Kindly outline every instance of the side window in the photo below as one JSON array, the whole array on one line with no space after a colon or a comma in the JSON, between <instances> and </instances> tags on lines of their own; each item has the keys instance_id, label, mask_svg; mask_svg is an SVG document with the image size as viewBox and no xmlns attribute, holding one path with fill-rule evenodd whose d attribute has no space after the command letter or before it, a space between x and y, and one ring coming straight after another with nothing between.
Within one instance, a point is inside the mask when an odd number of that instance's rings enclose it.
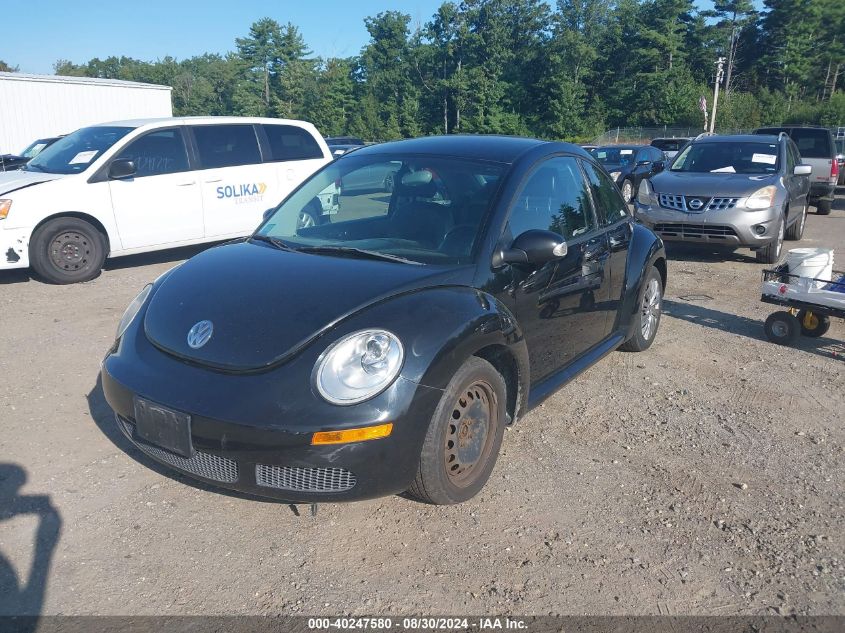
<instances>
[{"instance_id":1,"label":"side window","mask_svg":"<svg viewBox=\"0 0 845 633\"><path fill-rule=\"evenodd\" d=\"M658 149L651 149L652 156L651 160L654 162L660 162L665 160L664 152Z\"/></svg>"},{"instance_id":2,"label":"side window","mask_svg":"<svg viewBox=\"0 0 845 633\"><path fill-rule=\"evenodd\" d=\"M581 161L589 183L599 222L603 226L608 226L622 219L629 217L627 206L614 184L602 170L595 168L593 164L586 161Z\"/></svg>"},{"instance_id":3,"label":"side window","mask_svg":"<svg viewBox=\"0 0 845 633\"><path fill-rule=\"evenodd\" d=\"M325 157L317 142L308 131L299 127L284 125L262 125L267 136L271 150L271 161L278 161L318 159Z\"/></svg>"},{"instance_id":4,"label":"side window","mask_svg":"<svg viewBox=\"0 0 845 633\"><path fill-rule=\"evenodd\" d=\"M559 234L569 240L588 233L595 228L594 219L591 211L586 184L575 159L570 157L558 157L547 160L535 169L517 196L509 221L511 233L514 238L529 229L549 230Z\"/></svg>"},{"instance_id":5,"label":"side window","mask_svg":"<svg viewBox=\"0 0 845 633\"><path fill-rule=\"evenodd\" d=\"M261 163L261 157L253 125L204 125L192 127L197 146L201 168L205 169L254 164Z\"/></svg>"},{"instance_id":6,"label":"side window","mask_svg":"<svg viewBox=\"0 0 845 633\"><path fill-rule=\"evenodd\" d=\"M181 172L189 170L189 164L181 130L177 128L170 128L149 133L133 141L114 158L132 160L136 166L136 177L143 177Z\"/></svg>"}]
</instances>

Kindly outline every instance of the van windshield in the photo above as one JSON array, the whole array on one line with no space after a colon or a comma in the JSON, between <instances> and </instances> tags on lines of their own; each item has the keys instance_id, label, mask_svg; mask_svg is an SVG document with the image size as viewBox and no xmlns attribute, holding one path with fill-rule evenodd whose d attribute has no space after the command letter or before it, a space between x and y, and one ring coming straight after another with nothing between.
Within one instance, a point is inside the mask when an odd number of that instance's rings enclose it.
<instances>
[{"instance_id":1,"label":"van windshield","mask_svg":"<svg viewBox=\"0 0 845 633\"><path fill-rule=\"evenodd\" d=\"M73 174L82 172L95 160L122 138L136 128L128 127L106 126L95 126L80 129L48 146L37 155L25 166L23 170L56 174Z\"/></svg>"}]
</instances>

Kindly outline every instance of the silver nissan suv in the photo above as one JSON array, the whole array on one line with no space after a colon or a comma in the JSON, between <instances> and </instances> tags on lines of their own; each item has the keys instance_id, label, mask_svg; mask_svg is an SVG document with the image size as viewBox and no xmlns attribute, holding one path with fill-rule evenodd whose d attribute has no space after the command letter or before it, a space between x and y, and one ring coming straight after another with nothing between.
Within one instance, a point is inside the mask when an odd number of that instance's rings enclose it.
<instances>
[{"instance_id":1,"label":"silver nissan suv","mask_svg":"<svg viewBox=\"0 0 845 633\"><path fill-rule=\"evenodd\" d=\"M772 265L779 259L784 239L801 240L807 216L811 167L803 164L794 142L785 133L774 136L752 135L700 135L681 151L668 169L641 183L635 201L635 216L667 241L691 242L735 248L746 247L755 250L758 261Z\"/></svg>"}]
</instances>

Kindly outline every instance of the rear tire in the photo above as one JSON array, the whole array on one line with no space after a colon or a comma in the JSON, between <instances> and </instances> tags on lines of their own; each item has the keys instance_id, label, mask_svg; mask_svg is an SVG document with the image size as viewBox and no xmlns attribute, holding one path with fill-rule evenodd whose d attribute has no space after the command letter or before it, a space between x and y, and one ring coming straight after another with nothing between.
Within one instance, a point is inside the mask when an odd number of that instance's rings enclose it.
<instances>
[{"instance_id":1,"label":"rear tire","mask_svg":"<svg viewBox=\"0 0 845 633\"><path fill-rule=\"evenodd\" d=\"M655 339L659 325L662 308L663 289L662 278L656 267L652 266L644 279L638 300L638 308L635 317L635 332L631 338L620 346L622 351L640 352L649 348Z\"/></svg>"},{"instance_id":2,"label":"rear tire","mask_svg":"<svg viewBox=\"0 0 845 633\"><path fill-rule=\"evenodd\" d=\"M462 365L450 381L431 420L423 445L416 479L407 491L409 495L423 502L440 505L460 503L474 497L488 480L497 459L507 418L506 408L507 388L504 379L489 362L473 356Z\"/></svg>"},{"instance_id":3,"label":"rear tire","mask_svg":"<svg viewBox=\"0 0 845 633\"><path fill-rule=\"evenodd\" d=\"M797 318L801 328L801 332L804 336L816 338L822 336L828 332L831 324L830 316L817 314L803 309L798 312Z\"/></svg>"},{"instance_id":4,"label":"rear tire","mask_svg":"<svg viewBox=\"0 0 845 633\"><path fill-rule=\"evenodd\" d=\"M48 221L36 230L30 244L30 264L40 278L50 283L63 285L87 281L96 277L100 274L106 255L106 241L103 235L90 223L75 217L60 217Z\"/></svg>"},{"instance_id":5,"label":"rear tire","mask_svg":"<svg viewBox=\"0 0 845 633\"><path fill-rule=\"evenodd\" d=\"M793 345L798 338L800 333L800 324L797 318L790 313L785 311L777 311L769 316L765 322L764 327L767 338L772 342L781 345Z\"/></svg>"},{"instance_id":6,"label":"rear tire","mask_svg":"<svg viewBox=\"0 0 845 633\"><path fill-rule=\"evenodd\" d=\"M801 240L804 232L808 210L807 204L802 209L802 215L790 226L785 235L785 239L795 241Z\"/></svg>"},{"instance_id":7,"label":"rear tire","mask_svg":"<svg viewBox=\"0 0 845 633\"><path fill-rule=\"evenodd\" d=\"M819 200L816 204L816 211L818 215L829 215L831 212L832 202L828 200Z\"/></svg>"}]
</instances>

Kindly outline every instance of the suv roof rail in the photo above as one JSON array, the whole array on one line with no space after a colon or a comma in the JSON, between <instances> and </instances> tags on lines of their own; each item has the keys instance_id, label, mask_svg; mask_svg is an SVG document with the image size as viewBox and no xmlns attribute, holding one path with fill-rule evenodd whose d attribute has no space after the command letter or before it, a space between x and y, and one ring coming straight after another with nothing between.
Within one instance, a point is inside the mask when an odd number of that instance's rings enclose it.
<instances>
[{"instance_id":1,"label":"suv roof rail","mask_svg":"<svg viewBox=\"0 0 845 633\"><path fill-rule=\"evenodd\" d=\"M696 141L702 138L710 136L716 136L716 133L712 132L704 132L695 137Z\"/></svg>"}]
</instances>

